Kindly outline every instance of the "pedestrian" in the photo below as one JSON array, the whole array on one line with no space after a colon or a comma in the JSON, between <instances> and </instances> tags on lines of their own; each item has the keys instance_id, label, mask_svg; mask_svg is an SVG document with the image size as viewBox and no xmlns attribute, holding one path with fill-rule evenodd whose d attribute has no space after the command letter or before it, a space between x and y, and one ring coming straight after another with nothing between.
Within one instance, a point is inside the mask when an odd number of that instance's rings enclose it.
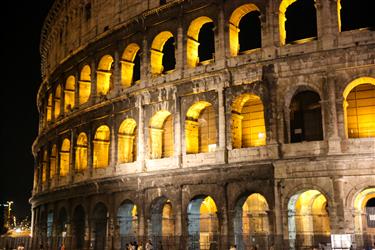
<instances>
[{"instance_id":1,"label":"pedestrian","mask_svg":"<svg viewBox=\"0 0 375 250\"><path fill-rule=\"evenodd\" d=\"M151 240L148 240L145 246L145 250L153 250L153 246Z\"/></svg>"},{"instance_id":2,"label":"pedestrian","mask_svg":"<svg viewBox=\"0 0 375 250\"><path fill-rule=\"evenodd\" d=\"M235 245L231 245L229 249L230 250L236 250L236 245L234 244Z\"/></svg>"}]
</instances>

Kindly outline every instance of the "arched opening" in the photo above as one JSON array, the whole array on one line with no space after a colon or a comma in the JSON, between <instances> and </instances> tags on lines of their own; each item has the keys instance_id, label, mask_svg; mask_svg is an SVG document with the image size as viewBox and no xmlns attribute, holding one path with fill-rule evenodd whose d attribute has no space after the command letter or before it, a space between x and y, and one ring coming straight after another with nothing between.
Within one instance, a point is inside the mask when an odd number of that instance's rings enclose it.
<instances>
[{"instance_id":1,"label":"arched opening","mask_svg":"<svg viewBox=\"0 0 375 250\"><path fill-rule=\"evenodd\" d=\"M91 69L89 65L85 65L82 69L80 74L79 89L79 104L81 105L85 103L89 100L91 93Z\"/></svg>"},{"instance_id":2,"label":"arched opening","mask_svg":"<svg viewBox=\"0 0 375 250\"><path fill-rule=\"evenodd\" d=\"M264 116L264 107L262 101L259 96L252 94L246 93L237 97L234 101L232 105L232 122L231 126L232 134L232 148L243 148L266 145L266 132Z\"/></svg>"},{"instance_id":3,"label":"arched opening","mask_svg":"<svg viewBox=\"0 0 375 250\"><path fill-rule=\"evenodd\" d=\"M355 231L357 247L360 247L366 249L371 248L375 243L375 188L371 187L373 188L368 188L360 192L356 197L354 201L354 208L355 212L354 216L355 226Z\"/></svg>"},{"instance_id":4,"label":"arched opening","mask_svg":"<svg viewBox=\"0 0 375 250\"><path fill-rule=\"evenodd\" d=\"M49 210L47 214L47 235L48 243L51 247L53 245L54 241L53 241L54 239L52 238L53 234L54 218L54 214L52 210Z\"/></svg>"},{"instance_id":5,"label":"arched opening","mask_svg":"<svg viewBox=\"0 0 375 250\"><path fill-rule=\"evenodd\" d=\"M217 208L215 203L213 199L209 196L198 196L191 200L188 206L188 235L189 237L188 248L194 250L198 250L218 249L219 237L219 226L217 214Z\"/></svg>"},{"instance_id":6,"label":"arched opening","mask_svg":"<svg viewBox=\"0 0 375 250\"><path fill-rule=\"evenodd\" d=\"M133 85L139 80L140 80L140 46L134 43L132 43L128 45L123 53L121 61L121 81L123 86L125 87L129 87Z\"/></svg>"},{"instance_id":7,"label":"arched opening","mask_svg":"<svg viewBox=\"0 0 375 250\"><path fill-rule=\"evenodd\" d=\"M174 220L172 206L171 201L164 197L160 197L152 202L151 208L150 228L152 242L154 249L168 249L174 246L175 243L173 239L174 231Z\"/></svg>"},{"instance_id":8,"label":"arched opening","mask_svg":"<svg viewBox=\"0 0 375 250\"><path fill-rule=\"evenodd\" d=\"M81 133L80 133L77 139L76 149L75 162L75 168L76 172L81 172L87 170L88 144L87 135L83 132Z\"/></svg>"},{"instance_id":9,"label":"arched opening","mask_svg":"<svg viewBox=\"0 0 375 250\"><path fill-rule=\"evenodd\" d=\"M106 95L109 91L111 87L112 83L113 64L114 60L113 60L112 56L108 55L104 55L99 62L98 66L97 75L97 94L100 95Z\"/></svg>"},{"instance_id":10,"label":"arched opening","mask_svg":"<svg viewBox=\"0 0 375 250\"><path fill-rule=\"evenodd\" d=\"M203 101L199 101L191 106L188 111L186 116L185 125L185 131L186 153L189 154L213 152L216 150L216 115L210 103Z\"/></svg>"},{"instance_id":11,"label":"arched opening","mask_svg":"<svg viewBox=\"0 0 375 250\"><path fill-rule=\"evenodd\" d=\"M289 43L301 43L309 41L317 37L317 20L316 15L315 0L283 0L280 5L279 10L279 18L280 40L282 46Z\"/></svg>"},{"instance_id":12,"label":"arched opening","mask_svg":"<svg viewBox=\"0 0 375 250\"><path fill-rule=\"evenodd\" d=\"M55 92L54 101L54 119L57 119L59 117L61 108L61 87L59 84L56 88Z\"/></svg>"},{"instance_id":13,"label":"arched opening","mask_svg":"<svg viewBox=\"0 0 375 250\"><path fill-rule=\"evenodd\" d=\"M66 245L66 237L68 226L68 217L65 208L61 208L58 215L56 226L57 245L59 248L63 245Z\"/></svg>"},{"instance_id":14,"label":"arched opening","mask_svg":"<svg viewBox=\"0 0 375 250\"><path fill-rule=\"evenodd\" d=\"M46 119L47 123L51 121L52 117L52 113L53 103L52 94L51 92L48 96L47 104L46 115Z\"/></svg>"},{"instance_id":15,"label":"arched opening","mask_svg":"<svg viewBox=\"0 0 375 250\"><path fill-rule=\"evenodd\" d=\"M85 212L82 206L78 205L75 209L73 214L72 229L72 233L73 239L72 241L73 245L73 249L75 249L79 250L84 249L85 245L85 231L86 225L85 227L86 221L86 217Z\"/></svg>"},{"instance_id":16,"label":"arched opening","mask_svg":"<svg viewBox=\"0 0 375 250\"><path fill-rule=\"evenodd\" d=\"M308 191L303 191L296 194L291 197L288 203L288 221L289 243L290 249L302 249L318 247L319 243L324 244L330 243L330 224L327 200L323 194L317 190L306 190Z\"/></svg>"},{"instance_id":17,"label":"arched opening","mask_svg":"<svg viewBox=\"0 0 375 250\"><path fill-rule=\"evenodd\" d=\"M45 184L47 180L48 176L47 175L48 157L48 155L47 150L44 150L43 153L42 170L42 184Z\"/></svg>"},{"instance_id":18,"label":"arched opening","mask_svg":"<svg viewBox=\"0 0 375 250\"><path fill-rule=\"evenodd\" d=\"M150 120L150 147L151 159L167 158L173 156L174 147L173 142L173 120L172 116L170 112L165 110L161 110L156 113Z\"/></svg>"},{"instance_id":19,"label":"arched opening","mask_svg":"<svg viewBox=\"0 0 375 250\"><path fill-rule=\"evenodd\" d=\"M343 103L346 131L348 138L362 138L375 137L375 78L367 77L361 77L351 82L345 89L343 94L344 98L344 102Z\"/></svg>"},{"instance_id":20,"label":"arched opening","mask_svg":"<svg viewBox=\"0 0 375 250\"><path fill-rule=\"evenodd\" d=\"M91 238L91 244L93 245L93 249L96 250L102 250L106 249L107 233L107 210L106 206L102 203L99 203L95 206L92 217Z\"/></svg>"},{"instance_id":21,"label":"arched opening","mask_svg":"<svg viewBox=\"0 0 375 250\"><path fill-rule=\"evenodd\" d=\"M236 9L232 14L230 18L229 25L230 49L231 55L235 56L239 53L262 47L261 46L261 30L260 13L259 9L256 5L252 4L244 4Z\"/></svg>"},{"instance_id":22,"label":"arched opening","mask_svg":"<svg viewBox=\"0 0 375 250\"><path fill-rule=\"evenodd\" d=\"M52 179L56 176L57 170L57 148L55 144L52 147L50 157L50 178Z\"/></svg>"},{"instance_id":23,"label":"arched opening","mask_svg":"<svg viewBox=\"0 0 375 250\"><path fill-rule=\"evenodd\" d=\"M94 144L93 157L93 167L96 168L104 168L108 166L109 164L110 134L110 130L108 126L104 125L102 125L96 130L94 139L93 144Z\"/></svg>"},{"instance_id":24,"label":"arched opening","mask_svg":"<svg viewBox=\"0 0 375 250\"><path fill-rule=\"evenodd\" d=\"M359 1L347 0L337 0L338 14L339 31L357 30L356 29L368 28L372 29L375 28L375 20L373 16L373 0L363 0Z\"/></svg>"},{"instance_id":25,"label":"arched opening","mask_svg":"<svg viewBox=\"0 0 375 250\"><path fill-rule=\"evenodd\" d=\"M65 138L63 141L61 148L60 155L60 176L63 177L67 176L69 172L70 166L70 140Z\"/></svg>"},{"instance_id":26,"label":"arched opening","mask_svg":"<svg viewBox=\"0 0 375 250\"><path fill-rule=\"evenodd\" d=\"M151 52L151 70L152 74L159 75L163 73L167 73L175 68L175 53L174 38L172 33L168 31L163 31L157 35L154 39L152 43Z\"/></svg>"},{"instance_id":27,"label":"arched opening","mask_svg":"<svg viewBox=\"0 0 375 250\"><path fill-rule=\"evenodd\" d=\"M321 111L320 96L316 93L312 91L302 91L293 96L289 109L290 109L290 133L291 137L290 142L314 141L323 140L322 114Z\"/></svg>"},{"instance_id":28,"label":"arched opening","mask_svg":"<svg viewBox=\"0 0 375 250\"><path fill-rule=\"evenodd\" d=\"M136 141L136 131L137 131L136 127L137 125L135 120L130 118L127 118L121 123L118 134L118 159L119 163L127 163L136 161L137 150L136 149L137 144Z\"/></svg>"},{"instance_id":29,"label":"arched opening","mask_svg":"<svg viewBox=\"0 0 375 250\"><path fill-rule=\"evenodd\" d=\"M75 77L73 76L69 76L66 81L64 92L64 112L68 112L72 110L74 108L75 104Z\"/></svg>"},{"instance_id":30,"label":"arched opening","mask_svg":"<svg viewBox=\"0 0 375 250\"><path fill-rule=\"evenodd\" d=\"M246 197L242 197L237 203L235 209L234 228L235 238L235 242L237 249L241 250L245 249L249 249L254 246L257 246L261 249L268 249L268 237L270 232L269 223L268 213L269 209L268 204L265 198L261 194L255 193Z\"/></svg>"},{"instance_id":31,"label":"arched opening","mask_svg":"<svg viewBox=\"0 0 375 250\"><path fill-rule=\"evenodd\" d=\"M191 22L187 34L188 39L187 44L187 61L188 65L192 67L196 67L200 63L205 64L210 62L214 59L215 47L215 37L213 29L214 29L214 24L212 19L206 16L202 16L197 18Z\"/></svg>"},{"instance_id":32,"label":"arched opening","mask_svg":"<svg viewBox=\"0 0 375 250\"><path fill-rule=\"evenodd\" d=\"M138 233L138 215L137 206L133 203L131 201L127 200L122 203L118 210L117 215L117 219L119 227L121 240L121 249L125 249L126 245L132 242L136 241Z\"/></svg>"}]
</instances>

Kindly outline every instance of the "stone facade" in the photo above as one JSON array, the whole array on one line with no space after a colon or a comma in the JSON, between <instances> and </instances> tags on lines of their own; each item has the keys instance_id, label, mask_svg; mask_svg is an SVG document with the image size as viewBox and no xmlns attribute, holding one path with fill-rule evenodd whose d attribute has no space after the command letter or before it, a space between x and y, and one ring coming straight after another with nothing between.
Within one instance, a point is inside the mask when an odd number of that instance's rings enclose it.
<instances>
[{"instance_id":1,"label":"stone facade","mask_svg":"<svg viewBox=\"0 0 375 250\"><path fill-rule=\"evenodd\" d=\"M281 45L279 27L279 12L280 0L252 1L260 11L262 47L233 57L230 50L229 20L233 12L248 1L203 0L199 1L171 0L161 6L157 0L100 1L56 0L46 20L42 33L41 46L43 81L39 90L37 100L40 116L39 134L33 145L36 165L33 194L31 200L33 216L33 245L36 249L41 243L53 249L65 243L66 249L124 249L123 240L131 237L144 244L151 238L155 246L159 244L155 238L160 236L165 249L196 249L192 218L194 202L210 196L216 205L215 217L219 226L211 230L207 246L200 234L200 249L228 249L230 245L237 244L239 249L245 249L245 241L239 235L249 237L250 245L258 245L260 249L303 249L327 242L331 234L351 234L353 245L359 248L375 241L374 231L364 226L362 201L375 196L375 137L351 138L347 135L346 100L344 93L353 82L363 79L362 84L375 85L375 32L369 29L361 29L339 32L337 1L316 0L317 37L307 42ZM264 107L265 145L242 148L232 146L232 129L233 102L245 92L259 97ZM321 123L323 140L302 140L292 144L291 109L293 97L306 91L315 93L320 97ZM187 129L191 107L200 102L209 104L215 115L214 126L216 131L209 152L187 153ZM214 22L214 61L191 67L187 62L187 33L191 22L201 16L208 16ZM291 205L302 193L310 191L325 198L325 206L320 216L328 219L328 231L318 229L304 230L292 223L300 215ZM173 117L173 157L152 157L151 134L151 118L160 111L168 111ZM245 226L237 226L237 210L250 194L259 194L266 199L266 232L250 230L249 235L242 231ZM174 38L176 66L174 71L156 75L151 73L151 48L154 39L161 31L170 31ZM140 46L140 80L131 86L125 87L121 84L121 61L123 52L131 42ZM91 93L87 102L79 104L79 88L75 87L74 103L64 110L64 99L70 90L64 84L69 76L74 75L77 87L82 81L81 70L86 65L90 65ZM122 123L128 117L137 122L129 144L134 140L133 161L119 162L119 130ZM173 230L167 234L154 233L156 212L155 204L162 199L172 207ZM96 141L106 141L97 137L97 129L103 125L109 127L108 148L108 167L94 168ZM104 55L112 56L110 90L104 95L97 94L98 64ZM127 202L136 206L134 233L128 235L122 232L120 209ZM88 165L81 172L76 169L78 135L83 132L88 136L83 152ZM67 161L67 176L61 176L61 161ZM68 151L63 153L62 144L65 138L70 142ZM57 96L55 91L59 83L62 87L61 97ZM55 117L53 112L60 104L61 114ZM98 227L103 216L104 226ZM258 220L249 226L259 226Z\"/></svg>"}]
</instances>

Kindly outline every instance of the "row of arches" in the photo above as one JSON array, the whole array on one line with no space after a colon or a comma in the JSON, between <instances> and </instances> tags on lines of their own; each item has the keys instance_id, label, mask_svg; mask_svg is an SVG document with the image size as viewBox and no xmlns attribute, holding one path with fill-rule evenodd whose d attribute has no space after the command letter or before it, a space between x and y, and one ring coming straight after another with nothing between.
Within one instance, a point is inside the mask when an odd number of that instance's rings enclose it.
<instances>
[{"instance_id":1,"label":"row of arches","mask_svg":"<svg viewBox=\"0 0 375 250\"><path fill-rule=\"evenodd\" d=\"M140 236L140 231L143 223L147 222L145 230L148 238L152 241L154 248L158 249L175 247L179 239L175 236L180 234L179 213L175 203L163 195L151 201L149 208L144 208L128 199L124 200L116 210L112 213L105 203L101 202L96 203L90 212L81 204L74 208L70 217L65 208L61 208L54 217L53 210L49 211L47 219L43 213L39 223L47 223L47 234L52 242L52 227L56 227L54 236L60 241L66 240L64 234L72 235L72 249L83 249L89 240L91 246L95 249L104 249L109 237L113 237L115 249L124 249L126 245L134 241L143 240ZM317 189L304 189L292 195L288 200L286 214L289 249L303 249L315 247L331 243L331 221L334 220L330 214L331 209L326 196ZM255 245L260 249L267 249L274 244L274 221L272 209L264 196L259 193L243 194L237 201L231 214L230 241L237 246L237 249L248 249ZM223 227L221 212L212 196L202 194L193 197L188 203L185 217L187 222L185 230L187 237L185 243L189 249L220 249L221 244L221 227ZM355 234L358 238L353 240L357 246L369 246L373 243L366 237L374 234L374 226L368 218L374 214L375 204L374 192L373 188L367 188L358 194L354 201L355 210L353 214L356 226ZM115 231L109 231L113 219Z\"/></svg>"},{"instance_id":2,"label":"row of arches","mask_svg":"<svg viewBox=\"0 0 375 250\"><path fill-rule=\"evenodd\" d=\"M75 172L85 171L89 166L89 152L92 151L92 168L104 168L110 165L111 149L111 128L106 125L102 125L96 129L92 140L83 132L79 133L73 148L69 138L64 138L59 149L54 144L49 151L45 149L42 156L42 183L46 182L48 175L51 179L59 172L59 176L67 176L70 170L70 163L74 166ZM264 106L260 97L251 93L243 93L235 98L230 108L231 112L230 120L231 144L233 149L263 146L267 144L267 137ZM362 138L375 137L375 79L367 77L359 78L348 85L343 94L345 98L343 104L345 114L347 138ZM290 143L324 140L321 100L318 94L310 90L295 93L289 105L290 127ZM218 138L216 108L212 103L205 101L197 101L186 112L184 128L185 140L185 154L192 154L212 152L216 150ZM147 144L149 148L149 159L169 158L174 156L174 131L175 125L174 116L169 110L159 110L149 119L148 128L149 134ZM116 134L117 144L117 164L133 162L137 160L137 139L138 129L136 120L129 117L122 121ZM50 170L47 174L48 164Z\"/></svg>"},{"instance_id":3,"label":"row of arches","mask_svg":"<svg viewBox=\"0 0 375 250\"><path fill-rule=\"evenodd\" d=\"M95 72L89 65L83 66L77 79L72 75L67 77L64 84L59 84L47 95L45 107L45 125L57 118L62 114L61 110L66 113L78 105L87 103L91 96L99 96L108 94L115 84L114 67L115 61L112 55L106 54L99 61ZM317 36L315 2L311 0L306 1L298 0L282 0L279 8L280 42L284 44ZM262 11L253 2L239 6L229 17L229 27L230 55L235 56L262 47L260 14ZM195 67L200 64L206 64L212 62L215 56L215 22L211 17L201 16L191 22L187 30L186 62L189 67ZM153 75L158 75L172 72L176 67L175 48L176 38L171 31L163 31L156 35L152 42L150 52L150 70ZM137 83L141 76L141 47L136 43L130 43L124 50L120 59L120 77L119 81L122 87L129 87ZM347 11L354 8L361 12L362 21L354 28L375 26L369 13L370 17L366 18L364 14L371 8L366 8L366 3L355 3L349 0L338 1L338 10L343 16L342 29L348 29L346 23L351 23L350 16ZM95 82L96 93L92 93L92 84L94 72L96 73Z\"/></svg>"}]
</instances>

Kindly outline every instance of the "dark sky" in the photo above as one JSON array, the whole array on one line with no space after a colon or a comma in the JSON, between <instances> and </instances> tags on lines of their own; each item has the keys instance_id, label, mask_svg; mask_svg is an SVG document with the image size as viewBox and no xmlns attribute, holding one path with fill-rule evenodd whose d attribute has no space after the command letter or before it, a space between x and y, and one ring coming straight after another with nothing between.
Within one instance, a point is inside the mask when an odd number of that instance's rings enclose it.
<instances>
[{"instance_id":1,"label":"dark sky","mask_svg":"<svg viewBox=\"0 0 375 250\"><path fill-rule=\"evenodd\" d=\"M16 203L14 207L17 217L24 217L30 215L30 206L28 202L31 194L33 179L33 157L31 151L31 145L37 135L38 125L38 114L36 106L36 93L41 82L39 48L40 32L44 19L54 0L24 0L20 1L2 1L0 20L1 27L0 40L0 48L1 70L0 76L1 96L1 123L0 132L1 144L0 167L0 203L10 199Z\"/></svg>"}]
</instances>

